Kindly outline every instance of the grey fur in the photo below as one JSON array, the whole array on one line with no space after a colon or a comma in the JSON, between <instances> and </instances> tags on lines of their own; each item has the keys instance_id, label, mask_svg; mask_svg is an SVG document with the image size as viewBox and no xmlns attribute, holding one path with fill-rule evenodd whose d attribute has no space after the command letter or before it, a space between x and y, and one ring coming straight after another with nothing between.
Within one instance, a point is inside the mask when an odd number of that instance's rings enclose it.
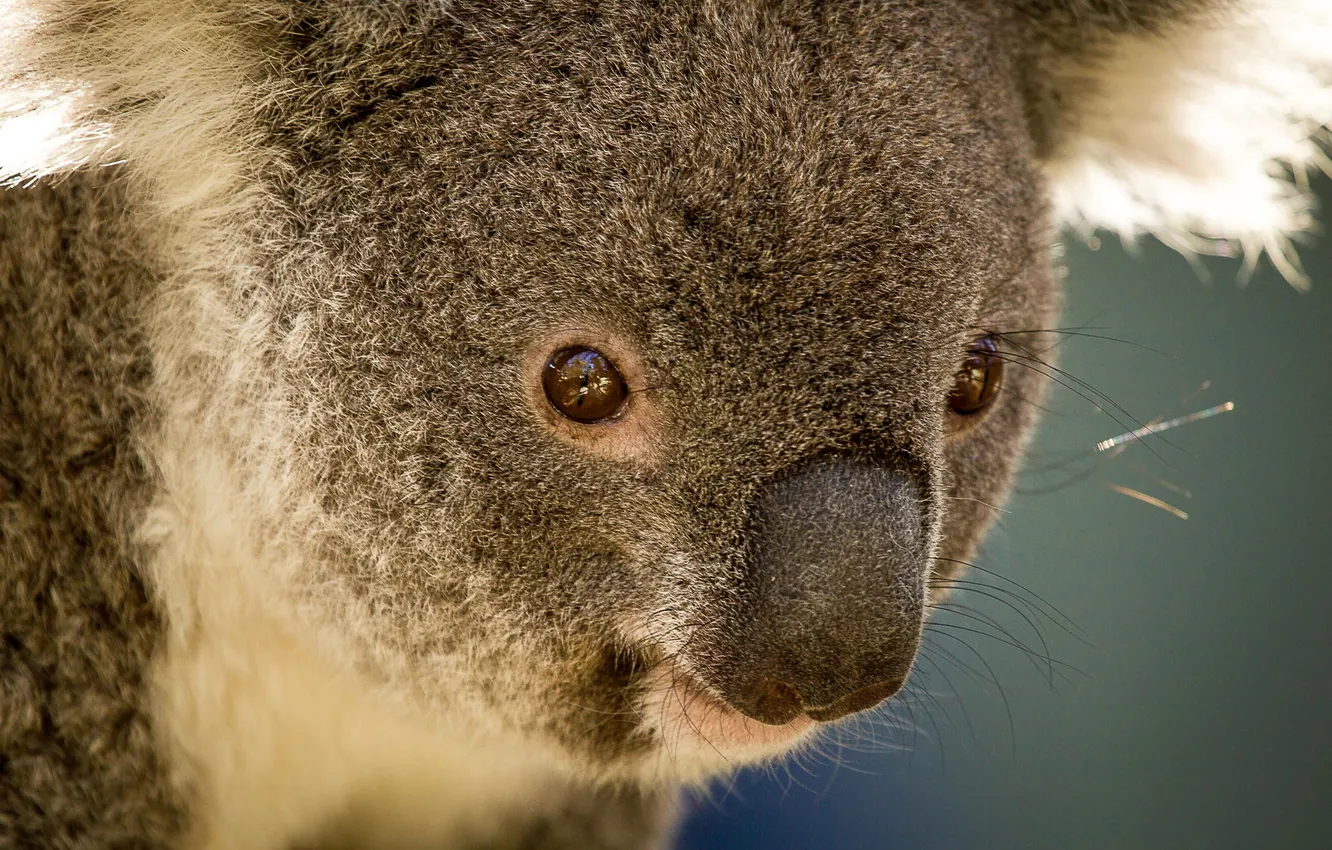
<instances>
[{"instance_id":1,"label":"grey fur","mask_svg":"<svg viewBox=\"0 0 1332 850\"><path fill-rule=\"evenodd\" d=\"M254 288L225 294L240 304L273 305L259 383L282 387L293 411L294 474L325 516L312 582L376 613L354 640L371 678L409 677L427 709L459 713L470 699L507 736L552 747L577 766L545 809L478 817L511 825L495 847L633 847L660 840L672 798L670 777L642 778L672 742L642 724L630 705L669 650L622 634L625 618L711 625L705 639L670 651L713 680L736 658L754 582L746 556L756 493L797 465L832 455L899 469L920 487L919 526L938 590L976 550L1020 458L1045 381L1042 359L1057 303L1042 164L1074 130L1058 68L1123 36L1219 12L1230 3L929 0L893 3L275 3L224 8L223 20L265 59L245 95L258 124ZM139 207L130 164L0 193L0 696L0 843L20 847L180 847L198 823L196 795L158 745L149 675L166 626L134 534L161 485L141 439L159 426L151 323L143 317L163 295L155 219ZM525 353L544 335L573 329L583 343L625 348L644 365L645 397L662 415L659 439L644 456L612 461L554 438L524 397ZM968 341L991 331L1013 334L1003 400L979 427L951 436L945 399ZM88 4L51 24L75 32L119 15L115 4ZM341 845L338 819L308 825L311 844ZM462 658L443 691L432 690L440 666ZM108 97L110 121L144 107Z\"/></svg>"},{"instance_id":2,"label":"grey fur","mask_svg":"<svg viewBox=\"0 0 1332 850\"><path fill-rule=\"evenodd\" d=\"M136 236L126 223L114 175L76 176L56 186L0 193L0 333L4 354L0 378L0 615L4 643L0 650L0 845L18 847L99 847L168 846L183 826L156 747L146 705L146 669L160 632L159 618L135 561L132 530L146 497L147 478L133 438L147 413L144 392L152 376L136 313L152 279L137 259Z\"/></svg>"}]
</instances>

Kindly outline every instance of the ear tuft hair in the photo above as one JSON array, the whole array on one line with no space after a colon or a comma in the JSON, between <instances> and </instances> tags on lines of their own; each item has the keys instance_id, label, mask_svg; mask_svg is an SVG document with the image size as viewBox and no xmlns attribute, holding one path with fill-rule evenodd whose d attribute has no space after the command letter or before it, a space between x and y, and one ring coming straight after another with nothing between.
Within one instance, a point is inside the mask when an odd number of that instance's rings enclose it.
<instances>
[{"instance_id":1,"label":"ear tuft hair","mask_svg":"<svg viewBox=\"0 0 1332 850\"><path fill-rule=\"evenodd\" d=\"M85 115L88 92L44 67L50 62L41 47L40 33L45 22L44 16L29 4L16 2L0 11L0 42L4 47L0 54L0 187L31 183L44 176L66 172L91 162L106 160L112 147L110 128L105 122L89 121Z\"/></svg>"},{"instance_id":2,"label":"ear tuft hair","mask_svg":"<svg viewBox=\"0 0 1332 850\"><path fill-rule=\"evenodd\" d=\"M1150 232L1180 250L1211 253L1242 249L1251 267L1265 250L1289 281L1303 287L1304 277L1290 246L1291 236L1314 228L1313 203L1305 180L1310 165L1328 171L1326 124L1332 121L1332 4L1323 0L1216 0L1175 5L1175 15L1161 11L1171 3L1136 4L1159 16L1146 15L1070 49L1037 49L1031 72L1049 75L1037 85L1052 88L1053 119L1059 126L1033 128L1038 140L1046 138L1045 165L1059 222L1086 235L1096 228L1112 229L1128 239Z\"/></svg>"},{"instance_id":3,"label":"ear tuft hair","mask_svg":"<svg viewBox=\"0 0 1332 850\"><path fill-rule=\"evenodd\" d=\"M237 194L246 157L254 145L243 118L253 114L257 72L262 66L262 35L273 27L265 0L218 3L189 0L0 0L0 187L20 185L79 169L127 162L136 177L150 176L156 206L164 213L218 204L221 197Z\"/></svg>"}]
</instances>

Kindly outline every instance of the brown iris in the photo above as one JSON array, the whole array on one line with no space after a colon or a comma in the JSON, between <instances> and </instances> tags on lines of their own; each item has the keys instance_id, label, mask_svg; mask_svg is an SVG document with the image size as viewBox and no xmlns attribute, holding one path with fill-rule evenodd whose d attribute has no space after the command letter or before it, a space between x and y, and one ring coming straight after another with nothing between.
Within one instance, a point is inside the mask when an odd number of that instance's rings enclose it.
<instances>
[{"instance_id":1,"label":"brown iris","mask_svg":"<svg viewBox=\"0 0 1332 850\"><path fill-rule=\"evenodd\" d=\"M562 415L580 423L592 423L612 417L620 411L628 397L628 390L622 375L610 360L596 350L580 347L571 347L555 352L547 362L543 372L543 386L549 403Z\"/></svg>"},{"instance_id":2,"label":"brown iris","mask_svg":"<svg viewBox=\"0 0 1332 850\"><path fill-rule=\"evenodd\" d=\"M949 407L957 414L967 416L977 414L992 404L997 396L1002 382L1003 361L998 352L998 343L992 335L978 340L969 346L966 358L955 375L955 383L949 397Z\"/></svg>"}]
</instances>

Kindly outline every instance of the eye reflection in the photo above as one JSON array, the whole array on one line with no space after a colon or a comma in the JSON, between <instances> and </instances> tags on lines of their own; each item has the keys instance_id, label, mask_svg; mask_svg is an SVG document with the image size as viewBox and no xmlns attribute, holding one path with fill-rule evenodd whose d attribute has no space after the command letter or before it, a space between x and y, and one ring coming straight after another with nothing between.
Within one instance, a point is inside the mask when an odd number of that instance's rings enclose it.
<instances>
[{"instance_id":1,"label":"eye reflection","mask_svg":"<svg viewBox=\"0 0 1332 850\"><path fill-rule=\"evenodd\" d=\"M955 383L949 397L949 408L959 416L972 416L983 411L995 401L1002 383L1003 361L998 352L998 342L994 336L987 336L972 343L965 358L955 376Z\"/></svg>"},{"instance_id":2,"label":"eye reflection","mask_svg":"<svg viewBox=\"0 0 1332 850\"><path fill-rule=\"evenodd\" d=\"M548 401L561 415L581 423L593 423L613 417L621 410L628 397L628 390L622 375L609 359L596 350L583 347L571 347L558 351L548 360L543 372L543 385Z\"/></svg>"}]
</instances>

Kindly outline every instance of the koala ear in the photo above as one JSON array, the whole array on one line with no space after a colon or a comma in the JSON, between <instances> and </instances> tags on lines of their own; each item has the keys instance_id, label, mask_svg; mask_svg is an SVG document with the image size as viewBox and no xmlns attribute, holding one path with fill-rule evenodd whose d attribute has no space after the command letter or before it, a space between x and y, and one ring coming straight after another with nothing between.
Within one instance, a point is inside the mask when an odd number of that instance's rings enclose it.
<instances>
[{"instance_id":1,"label":"koala ear","mask_svg":"<svg viewBox=\"0 0 1332 850\"><path fill-rule=\"evenodd\" d=\"M263 35L277 29L256 0L203 4L189 0L0 0L0 187L28 183L50 175L126 161L139 165L135 173L153 175L155 196L166 212L221 204L244 186L242 171L254 146L254 133L247 121L257 110L254 83L264 66Z\"/></svg>"},{"instance_id":2,"label":"koala ear","mask_svg":"<svg viewBox=\"0 0 1332 850\"><path fill-rule=\"evenodd\" d=\"M45 20L43 4L16 0L0 3L0 188L75 169L85 163L107 161L111 145L107 129L86 118L94 109L83 107L87 98L76 75L80 69L59 60L55 50L46 48L42 38Z\"/></svg>"},{"instance_id":3,"label":"koala ear","mask_svg":"<svg viewBox=\"0 0 1332 850\"><path fill-rule=\"evenodd\" d=\"M1301 279L1288 248L1288 236L1312 227L1312 202L1303 179L1309 164L1326 169L1330 163L1319 143L1332 116L1332 1L1316 0L1012 0L1023 35L1020 64L1032 133L1051 187L1055 212L1061 224L1086 232L1101 226L1129 238L1146 231L1183 250L1205 250L1237 243L1253 263L1264 248L1289 280Z\"/></svg>"}]
</instances>

